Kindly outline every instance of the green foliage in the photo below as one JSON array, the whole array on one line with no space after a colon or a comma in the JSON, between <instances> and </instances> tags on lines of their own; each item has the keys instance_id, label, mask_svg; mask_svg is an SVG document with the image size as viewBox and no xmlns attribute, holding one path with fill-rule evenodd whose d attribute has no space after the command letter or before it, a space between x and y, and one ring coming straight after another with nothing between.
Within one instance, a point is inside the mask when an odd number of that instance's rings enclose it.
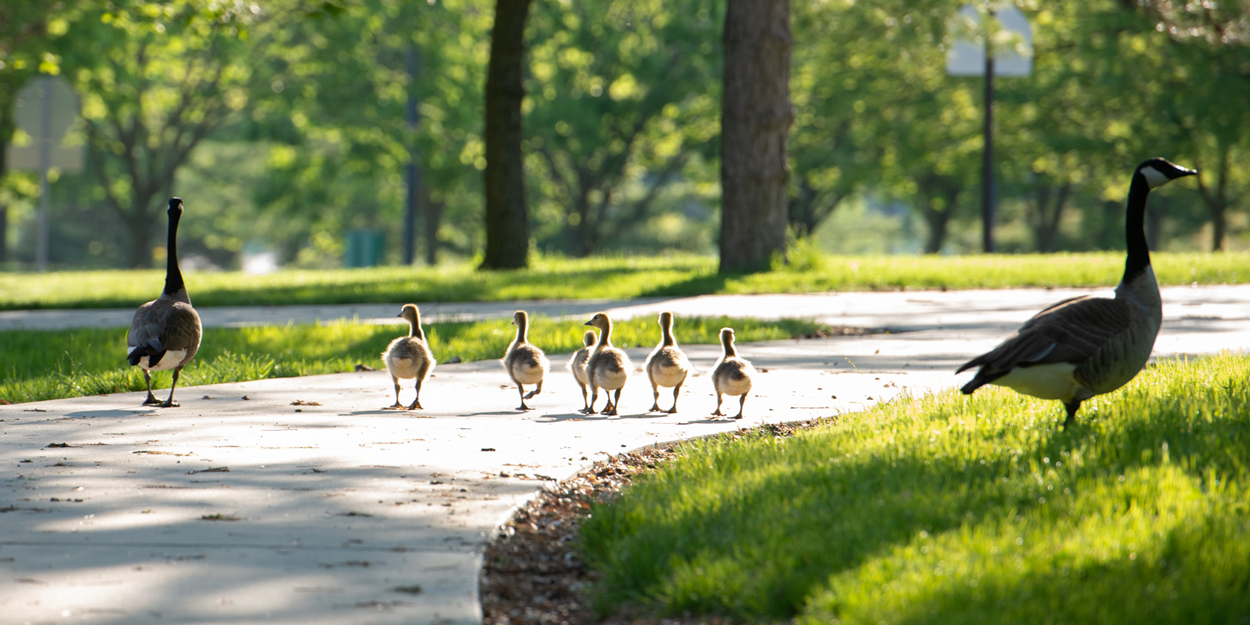
<instances>
[{"instance_id":1,"label":"green foliage","mask_svg":"<svg viewBox=\"0 0 1250 625\"><path fill-rule=\"evenodd\" d=\"M604 577L596 586L602 610L635 603L661 614L726 614L749 623L794 618L801 623L1225 622L1250 609L1250 547L1238 537L1250 530L1250 475L1243 460L1250 452L1250 357L1226 355L1189 362L1167 361L1142 373L1123 390L1085 403L1075 428L1059 430L1060 406L991 387L967 399L953 390L921 398L903 398L787 439L760 435L741 441L704 440L683 445L681 457L638 481L616 503L595 506L582 527L583 552Z\"/></svg>"},{"instance_id":2,"label":"green foliage","mask_svg":"<svg viewBox=\"0 0 1250 625\"><path fill-rule=\"evenodd\" d=\"M405 326L382 326L348 322L206 329L198 356L181 373L179 386L196 385L352 371L357 363L383 369L379 355L393 339L407 332ZM0 331L0 340L5 346L5 368L0 371L0 401L21 402L142 390L146 387L141 370L126 364L126 329L85 329L68 331ZM507 320L488 321L427 324L423 328L436 359L445 361L458 356L463 362L501 358L516 332ZM784 339L817 331L815 323L799 320L764 321L724 317L708 318L676 318L675 333L680 342L691 344L717 344L721 327L734 327L740 342ZM539 316L533 318L528 339L551 354L569 353L581 348L585 320L556 320ZM632 347L655 345L660 338L655 319L638 318L614 324L614 345ZM167 386L170 373L153 373L154 385Z\"/></svg>"},{"instance_id":3,"label":"green foliage","mask_svg":"<svg viewBox=\"0 0 1250 625\"><path fill-rule=\"evenodd\" d=\"M774 271L738 276L718 276L715 257L686 255L658 257L599 257L583 259L538 258L527 270L483 272L468 264L446 264L433 268L384 268L351 270L283 271L264 276L251 276L235 272L188 273L189 288L196 306L282 305L351 303L460 302L550 299L624 299L648 296L690 296L718 293L794 293L861 290L1005 288L1020 287L1092 287L1116 285L1123 271L1123 255L1116 252L1044 255L988 255L936 257L901 256L824 256L805 243L791 265L778 264ZM0 310L54 308L130 308L151 298L163 285L163 271L106 271L35 274L0 273ZM1234 284L1250 282L1250 257L1245 253L1155 253L1152 260L1161 285Z\"/></svg>"}]
</instances>

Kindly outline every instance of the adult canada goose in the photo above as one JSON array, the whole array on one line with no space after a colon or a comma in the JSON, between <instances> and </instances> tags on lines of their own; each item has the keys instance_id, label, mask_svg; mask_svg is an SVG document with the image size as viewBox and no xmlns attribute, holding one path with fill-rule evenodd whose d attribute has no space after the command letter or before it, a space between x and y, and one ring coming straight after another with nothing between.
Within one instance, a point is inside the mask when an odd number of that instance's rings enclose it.
<instances>
[{"instance_id":1,"label":"adult canada goose","mask_svg":"<svg viewBox=\"0 0 1250 625\"><path fill-rule=\"evenodd\" d=\"M412 403L405 408L408 410L423 409L419 401L419 395L423 382L435 366L436 362L428 345L421 324L419 310L415 304L405 304L398 315L409 322L410 330L408 335L394 339L382 354L382 358L393 380L396 397L395 404L384 409L404 409L399 400L400 388L400 379L415 379L415 390L416 394Z\"/></svg>"},{"instance_id":2,"label":"adult canada goose","mask_svg":"<svg viewBox=\"0 0 1250 625\"><path fill-rule=\"evenodd\" d=\"M605 389L606 403L600 414L617 416L620 394L628 379L632 364L628 356L623 350L613 347L611 343L612 322L606 313L598 312L585 324L600 329L599 339L588 359L586 369L588 383L591 389L590 409L593 413L599 389Z\"/></svg>"},{"instance_id":3,"label":"adult canada goose","mask_svg":"<svg viewBox=\"0 0 1250 625\"><path fill-rule=\"evenodd\" d=\"M993 383L1042 399L1057 399L1063 402L1067 415L1062 427L1071 425L1082 401L1116 390L1130 380L1143 368L1151 353L1162 319L1161 299L1143 227L1145 205L1149 191L1177 178L1193 175L1198 172L1170 163L1160 157L1142 162L1133 173L1127 203L1126 232L1127 253L1124 274L1112 297L1083 296L1061 301L1043 310L1023 325L1016 333L994 349L962 365L956 373L979 366L976 376L961 389L964 394L970 394L983 385Z\"/></svg>"},{"instance_id":4,"label":"adult canada goose","mask_svg":"<svg viewBox=\"0 0 1250 625\"><path fill-rule=\"evenodd\" d=\"M201 342L202 328L199 316L192 306L177 261L176 232L183 209L182 199L176 197L169 199L168 212L167 271L164 290L157 299L144 304L136 310L127 338L129 364L143 368L148 393L143 405L154 405L162 407L178 407L173 398L180 371L195 356ZM150 371L173 369L170 396L165 402L158 401L152 393Z\"/></svg>"},{"instance_id":5,"label":"adult canada goose","mask_svg":"<svg viewBox=\"0 0 1250 625\"><path fill-rule=\"evenodd\" d=\"M584 407L578 411L588 415L591 411L590 404L588 400L586 366L589 356L597 339L594 330L588 330L584 333L583 342L584 346L572 355L567 366L574 376L583 394Z\"/></svg>"},{"instance_id":6,"label":"adult canada goose","mask_svg":"<svg viewBox=\"0 0 1250 625\"><path fill-rule=\"evenodd\" d=\"M533 397L541 392L544 375L549 369L549 362L542 350L527 342L528 318L526 311L515 311L513 324L517 326L517 332L514 340L509 346L502 363L516 385L521 396L521 404L517 410L529 410L531 409L524 401ZM535 384L536 388L528 394L524 393L523 385Z\"/></svg>"},{"instance_id":7,"label":"adult canada goose","mask_svg":"<svg viewBox=\"0 0 1250 625\"><path fill-rule=\"evenodd\" d=\"M755 373L754 367L746 360L737 356L734 344L734 331L730 328L721 328L720 335L723 353L713 366L712 378L717 397L717 406L713 416L725 416L721 411L723 395L740 396L740 406L738 414L732 419L743 419L743 409L746 397L752 387L752 380Z\"/></svg>"},{"instance_id":8,"label":"adult canada goose","mask_svg":"<svg viewBox=\"0 0 1250 625\"><path fill-rule=\"evenodd\" d=\"M659 387L674 387L672 408L662 411L669 414L677 413L676 402L682 386L691 368L689 361L676 342L673 333L673 316L671 312L661 312L658 320L662 334L661 341L646 359L644 366L652 386L654 399L653 405L647 412L657 412L662 410L658 407Z\"/></svg>"}]
</instances>

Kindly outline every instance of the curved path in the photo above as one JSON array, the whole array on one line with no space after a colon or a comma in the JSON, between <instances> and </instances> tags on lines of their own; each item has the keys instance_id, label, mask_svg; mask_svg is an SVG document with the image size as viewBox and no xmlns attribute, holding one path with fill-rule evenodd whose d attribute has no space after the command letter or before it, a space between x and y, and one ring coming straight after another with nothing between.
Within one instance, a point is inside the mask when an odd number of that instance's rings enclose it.
<instances>
[{"instance_id":1,"label":"curved path","mask_svg":"<svg viewBox=\"0 0 1250 625\"><path fill-rule=\"evenodd\" d=\"M719 353L716 347L686 346L700 374L688 383L676 415L646 415L651 390L640 372L625 389L621 417L582 416L580 395L560 357L543 394L532 400L533 413L516 412L517 394L496 362L438 365L417 413L381 411L393 400L386 372L362 372L178 389L181 409L142 408L142 392L0 406L0 463L7 467L0 490L0 608L4 622L191 623L480 623L477 584L482 549L497 526L548 482L571 476L604 454L771 422L850 413L909 389L916 392L955 385L954 366L990 347L1042 306L1080 291L1014 290L710 297L669 300L423 306L423 312L452 317L507 315L519 305L541 314L583 315L603 307L620 316L675 313L813 317L831 323L892 329L890 334L740 345L740 352L764 370L741 423L707 419L715 403L706 371ZM1250 287L1166 288L1165 323L1156 356L1250 348ZM203 310L206 322L218 325L348 317L393 320L398 304L379 307ZM74 312L0 314L0 324L73 326ZM629 350L638 365L648 349ZM101 312L88 312L89 321L111 318Z\"/></svg>"}]
</instances>

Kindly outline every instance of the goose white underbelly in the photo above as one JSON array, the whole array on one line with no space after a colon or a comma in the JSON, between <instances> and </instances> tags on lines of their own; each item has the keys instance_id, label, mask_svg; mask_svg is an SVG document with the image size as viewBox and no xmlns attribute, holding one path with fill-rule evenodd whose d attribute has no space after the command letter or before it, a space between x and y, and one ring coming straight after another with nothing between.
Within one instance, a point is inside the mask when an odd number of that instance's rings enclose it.
<instances>
[{"instance_id":1,"label":"goose white underbelly","mask_svg":"<svg viewBox=\"0 0 1250 625\"><path fill-rule=\"evenodd\" d=\"M1017 367L1007 374L993 381L993 384L1009 387L1021 393L1043 399L1069 400L1074 396L1078 384L1074 377L1075 365L1070 363L1054 363L1027 367Z\"/></svg>"},{"instance_id":2,"label":"goose white underbelly","mask_svg":"<svg viewBox=\"0 0 1250 625\"><path fill-rule=\"evenodd\" d=\"M140 359L138 365L145 370L150 371L159 371L171 369L177 367L185 358L187 354L187 349L177 350L166 351L160 361L154 364L150 362L151 356L146 356Z\"/></svg>"}]
</instances>

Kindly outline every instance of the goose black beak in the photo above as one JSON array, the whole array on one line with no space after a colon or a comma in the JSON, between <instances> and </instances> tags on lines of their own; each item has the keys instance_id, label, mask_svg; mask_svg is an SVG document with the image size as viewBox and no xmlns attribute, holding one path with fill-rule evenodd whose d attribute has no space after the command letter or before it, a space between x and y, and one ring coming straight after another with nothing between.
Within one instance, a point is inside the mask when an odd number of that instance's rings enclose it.
<instances>
[{"instance_id":1,"label":"goose black beak","mask_svg":"<svg viewBox=\"0 0 1250 625\"><path fill-rule=\"evenodd\" d=\"M402 317L402 311L401 313L396 315L396 317Z\"/></svg>"},{"instance_id":2,"label":"goose black beak","mask_svg":"<svg viewBox=\"0 0 1250 625\"><path fill-rule=\"evenodd\" d=\"M582 325L589 326L593 324L589 321L585 323Z\"/></svg>"}]
</instances>

